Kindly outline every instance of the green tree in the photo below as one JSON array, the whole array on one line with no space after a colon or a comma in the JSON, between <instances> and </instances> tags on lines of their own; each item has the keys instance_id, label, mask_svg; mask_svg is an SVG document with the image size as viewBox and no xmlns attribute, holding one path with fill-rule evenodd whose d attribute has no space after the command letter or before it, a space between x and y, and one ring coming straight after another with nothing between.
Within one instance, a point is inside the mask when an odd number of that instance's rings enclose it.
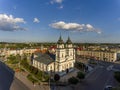
<instances>
[{"instance_id":1,"label":"green tree","mask_svg":"<svg viewBox=\"0 0 120 90\"><path fill-rule=\"evenodd\" d=\"M114 72L114 76L117 81L120 82L120 71L116 71L118 72Z\"/></svg>"},{"instance_id":2,"label":"green tree","mask_svg":"<svg viewBox=\"0 0 120 90\"><path fill-rule=\"evenodd\" d=\"M82 72L78 72L77 75L77 77L81 80L85 78L85 74Z\"/></svg>"},{"instance_id":3,"label":"green tree","mask_svg":"<svg viewBox=\"0 0 120 90\"><path fill-rule=\"evenodd\" d=\"M71 84L77 84L78 83L78 79L74 77L72 77L68 79L68 82Z\"/></svg>"},{"instance_id":4,"label":"green tree","mask_svg":"<svg viewBox=\"0 0 120 90\"><path fill-rule=\"evenodd\" d=\"M9 55L11 56L7 57L7 59L11 60L15 60L17 58L13 55Z\"/></svg>"},{"instance_id":5,"label":"green tree","mask_svg":"<svg viewBox=\"0 0 120 90\"><path fill-rule=\"evenodd\" d=\"M19 61L16 56L13 55L9 55L11 56L7 57L8 61L7 62L11 64L15 64L19 63Z\"/></svg>"}]
</instances>

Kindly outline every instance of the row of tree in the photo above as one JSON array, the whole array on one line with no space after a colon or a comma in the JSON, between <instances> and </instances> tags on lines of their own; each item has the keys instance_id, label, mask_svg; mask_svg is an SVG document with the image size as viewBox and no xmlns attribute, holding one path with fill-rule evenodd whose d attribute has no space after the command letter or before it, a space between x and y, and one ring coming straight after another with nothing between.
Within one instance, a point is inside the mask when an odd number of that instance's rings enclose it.
<instances>
[{"instance_id":1,"label":"row of tree","mask_svg":"<svg viewBox=\"0 0 120 90\"><path fill-rule=\"evenodd\" d=\"M48 81L49 79L49 75L46 73L42 71L41 71L38 69L30 65L27 61L28 60L21 60L21 65L28 71L35 77L41 81Z\"/></svg>"}]
</instances>

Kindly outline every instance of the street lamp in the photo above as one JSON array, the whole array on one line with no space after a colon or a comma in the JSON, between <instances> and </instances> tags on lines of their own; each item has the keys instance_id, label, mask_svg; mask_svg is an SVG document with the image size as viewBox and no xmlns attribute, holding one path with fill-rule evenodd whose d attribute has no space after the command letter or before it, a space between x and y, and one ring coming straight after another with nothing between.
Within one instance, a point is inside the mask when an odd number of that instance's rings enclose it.
<instances>
[{"instance_id":1,"label":"street lamp","mask_svg":"<svg viewBox=\"0 0 120 90\"><path fill-rule=\"evenodd\" d=\"M50 70L49 77L49 90L50 90L50 84L51 76L52 70Z\"/></svg>"}]
</instances>

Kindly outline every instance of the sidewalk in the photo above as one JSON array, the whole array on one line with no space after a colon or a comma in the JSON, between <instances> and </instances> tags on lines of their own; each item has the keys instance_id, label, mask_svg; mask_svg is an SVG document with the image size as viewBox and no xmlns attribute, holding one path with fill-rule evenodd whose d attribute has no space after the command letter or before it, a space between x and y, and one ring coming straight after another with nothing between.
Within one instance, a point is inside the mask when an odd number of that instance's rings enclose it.
<instances>
[{"instance_id":1,"label":"sidewalk","mask_svg":"<svg viewBox=\"0 0 120 90\"><path fill-rule=\"evenodd\" d=\"M15 77L19 79L21 81L28 87L31 89L29 90L49 90L49 86L45 85L41 85L35 84L33 86L32 82L31 82L25 77L29 74L25 72L16 72L15 75Z\"/></svg>"}]
</instances>

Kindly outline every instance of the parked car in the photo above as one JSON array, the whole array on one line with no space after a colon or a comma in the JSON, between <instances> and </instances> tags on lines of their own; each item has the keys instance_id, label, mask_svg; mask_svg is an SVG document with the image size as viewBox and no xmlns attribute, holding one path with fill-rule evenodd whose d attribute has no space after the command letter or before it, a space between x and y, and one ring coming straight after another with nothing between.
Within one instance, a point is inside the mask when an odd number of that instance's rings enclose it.
<instances>
[{"instance_id":1,"label":"parked car","mask_svg":"<svg viewBox=\"0 0 120 90\"><path fill-rule=\"evenodd\" d=\"M112 90L112 86L110 85L106 85L104 89L105 90Z\"/></svg>"}]
</instances>

